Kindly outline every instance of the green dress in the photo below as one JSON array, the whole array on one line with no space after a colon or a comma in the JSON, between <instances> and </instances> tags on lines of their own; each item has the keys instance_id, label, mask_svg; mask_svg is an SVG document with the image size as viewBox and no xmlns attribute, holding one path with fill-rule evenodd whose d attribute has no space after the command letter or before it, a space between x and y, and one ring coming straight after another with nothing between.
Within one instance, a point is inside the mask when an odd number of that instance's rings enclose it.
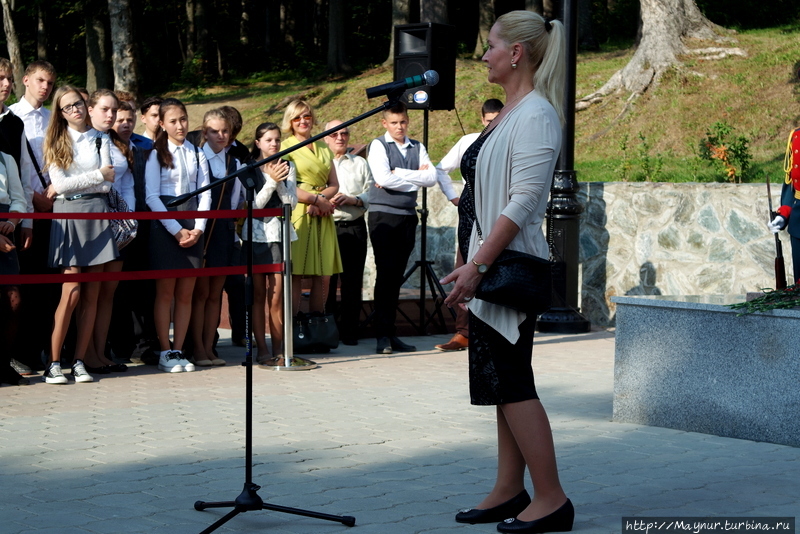
<instances>
[{"instance_id":1,"label":"green dress","mask_svg":"<svg viewBox=\"0 0 800 534\"><path fill-rule=\"evenodd\" d=\"M292 214L292 222L298 237L292 244L292 274L309 276L330 275L342 272L342 266L335 225L332 216L321 217L307 215L307 204L298 203ZM333 153L323 142L317 141L314 145L314 153L307 147L300 148L284 158L295 163L297 174L297 187L311 193L318 193L326 188L331 167L333 163ZM299 140L292 136L281 143L282 150L298 144Z\"/></svg>"}]
</instances>

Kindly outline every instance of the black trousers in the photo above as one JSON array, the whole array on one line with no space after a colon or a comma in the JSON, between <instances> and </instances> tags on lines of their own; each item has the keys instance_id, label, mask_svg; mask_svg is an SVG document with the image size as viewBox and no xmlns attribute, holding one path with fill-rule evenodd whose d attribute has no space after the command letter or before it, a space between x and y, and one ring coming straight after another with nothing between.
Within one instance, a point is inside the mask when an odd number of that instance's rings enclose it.
<instances>
[{"instance_id":1,"label":"black trousers","mask_svg":"<svg viewBox=\"0 0 800 534\"><path fill-rule=\"evenodd\" d=\"M9 350L19 360L36 369L41 367L40 355L43 349L49 355L54 315L61 297L61 284L24 284L20 286L21 301L19 315L18 329L14 347ZM33 240L31 249L18 252L21 274L59 274L61 270L48 267L51 220L33 220ZM18 232L16 238L18 247L22 243Z\"/></svg>"},{"instance_id":2,"label":"black trousers","mask_svg":"<svg viewBox=\"0 0 800 534\"><path fill-rule=\"evenodd\" d=\"M415 243L415 230L418 223L417 215L398 215L381 212L370 212L368 224L376 265L376 279L374 295L374 307L375 311L373 323L375 327L377 337L391 336L395 335L395 321L400 289L407 263Z\"/></svg>"},{"instance_id":3,"label":"black trousers","mask_svg":"<svg viewBox=\"0 0 800 534\"><path fill-rule=\"evenodd\" d=\"M328 297L326 304L326 310L335 314L338 322L340 337L344 339L358 339L359 335L358 329L362 305L362 296L363 276L367 254L367 241L368 235L365 219L362 217L356 220L336 223L337 235L342 262L343 273L331 275ZM338 307L336 299L337 283L341 283L340 301Z\"/></svg>"}]
</instances>

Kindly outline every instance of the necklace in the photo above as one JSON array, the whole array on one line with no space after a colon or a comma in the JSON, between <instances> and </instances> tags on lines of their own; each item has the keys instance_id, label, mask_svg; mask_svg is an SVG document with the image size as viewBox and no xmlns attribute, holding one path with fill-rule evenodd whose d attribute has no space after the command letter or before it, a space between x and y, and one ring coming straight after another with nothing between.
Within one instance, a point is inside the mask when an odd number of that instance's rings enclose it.
<instances>
[{"instance_id":1,"label":"necklace","mask_svg":"<svg viewBox=\"0 0 800 534\"><path fill-rule=\"evenodd\" d=\"M484 136L489 130L494 125L504 119L507 114L520 99L526 95L530 94L533 90L523 93L513 99L503 107L500 115L496 118L488 125L484 129L481 133L480 137Z\"/></svg>"}]
</instances>

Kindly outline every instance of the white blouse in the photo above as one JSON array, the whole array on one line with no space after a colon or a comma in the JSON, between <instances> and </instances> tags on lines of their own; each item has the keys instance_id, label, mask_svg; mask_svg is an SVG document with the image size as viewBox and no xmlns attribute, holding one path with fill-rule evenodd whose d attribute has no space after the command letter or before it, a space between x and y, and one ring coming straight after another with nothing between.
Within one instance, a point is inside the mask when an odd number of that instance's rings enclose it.
<instances>
[{"instance_id":1,"label":"white blouse","mask_svg":"<svg viewBox=\"0 0 800 534\"><path fill-rule=\"evenodd\" d=\"M260 209L264 208L276 190L283 205L289 202L294 210L297 204L296 183L296 168L293 162L289 162L289 173L285 181L277 182L267 174L262 172L266 183L257 194L254 202L255 208ZM282 224L281 219L274 217L265 217L263 218L254 218L253 237L253 242L265 243L282 242ZM295 242L298 238L293 226L290 225L290 240ZM242 231L243 240L247 235L247 225L245 221Z\"/></svg>"},{"instance_id":2,"label":"white blouse","mask_svg":"<svg viewBox=\"0 0 800 534\"><path fill-rule=\"evenodd\" d=\"M123 198L131 211L135 209L135 202L134 181L132 172L129 167L129 163L120 149L111 141L111 158L115 173L115 180L112 186Z\"/></svg>"},{"instance_id":3,"label":"white blouse","mask_svg":"<svg viewBox=\"0 0 800 534\"><path fill-rule=\"evenodd\" d=\"M151 211L158 212L168 211L159 196L180 196L181 160L177 152L183 150L186 163L186 170L189 180L189 192L209 184L209 175L206 159L202 150L195 151L195 147L188 140L179 146L168 141L167 146L173 157L173 168L161 167L158 161L156 149L152 150L146 165L145 175L146 185L146 202ZM209 191L205 191L198 196L198 210L205 211L210 210L211 200L211 195ZM182 229L181 225L173 219L160 220L170 234L175 235ZM194 228L204 231L207 219L198 217L195 221Z\"/></svg>"},{"instance_id":4,"label":"white blouse","mask_svg":"<svg viewBox=\"0 0 800 534\"><path fill-rule=\"evenodd\" d=\"M6 153L2 153L2 160L0 160L0 204L9 205L9 212L25 213L27 210L27 204L22 185L19 177L19 173L16 162L12 156ZM5 161L5 165L1 164Z\"/></svg>"},{"instance_id":5,"label":"white blouse","mask_svg":"<svg viewBox=\"0 0 800 534\"><path fill-rule=\"evenodd\" d=\"M77 194L108 193L112 187L110 182L104 180L99 168L111 164L110 147L110 140L108 136L92 128L84 132L79 132L71 128L66 128L73 145L73 161L69 169L62 169L52 164L48 168L51 181L60 199ZM101 141L99 151L96 142L98 137Z\"/></svg>"}]
</instances>

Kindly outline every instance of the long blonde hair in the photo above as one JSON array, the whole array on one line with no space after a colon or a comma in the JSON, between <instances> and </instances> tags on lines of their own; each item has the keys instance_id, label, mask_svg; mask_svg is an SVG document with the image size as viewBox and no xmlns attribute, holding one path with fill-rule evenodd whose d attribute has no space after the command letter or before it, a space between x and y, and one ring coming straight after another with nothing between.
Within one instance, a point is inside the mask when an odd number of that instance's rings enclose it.
<instances>
[{"instance_id":1,"label":"long blonde hair","mask_svg":"<svg viewBox=\"0 0 800 534\"><path fill-rule=\"evenodd\" d=\"M285 111L281 126L281 130L284 134L288 134L292 135L294 132L292 125L292 120L302 109L308 109L309 114L312 116L312 128L316 123L316 116L312 106L303 100L295 100L290 102Z\"/></svg>"},{"instance_id":2,"label":"long blonde hair","mask_svg":"<svg viewBox=\"0 0 800 534\"><path fill-rule=\"evenodd\" d=\"M61 99L72 91L83 100L79 90L69 85L65 85L58 88L54 94L52 104L52 115L46 131L43 146L44 159L47 165L52 165L67 171L73 163L74 151L72 140L67 130L68 124L61 111ZM84 108L86 109L86 104L84 100Z\"/></svg>"},{"instance_id":3,"label":"long blonde hair","mask_svg":"<svg viewBox=\"0 0 800 534\"><path fill-rule=\"evenodd\" d=\"M528 59L534 68L533 84L535 89L548 100L555 109L562 123L564 122L564 94L566 67L565 46L565 32L563 24L557 20L547 21L539 14L529 11L520 10L507 13L499 17L496 22L499 37L508 44L520 43L524 47Z\"/></svg>"}]
</instances>

